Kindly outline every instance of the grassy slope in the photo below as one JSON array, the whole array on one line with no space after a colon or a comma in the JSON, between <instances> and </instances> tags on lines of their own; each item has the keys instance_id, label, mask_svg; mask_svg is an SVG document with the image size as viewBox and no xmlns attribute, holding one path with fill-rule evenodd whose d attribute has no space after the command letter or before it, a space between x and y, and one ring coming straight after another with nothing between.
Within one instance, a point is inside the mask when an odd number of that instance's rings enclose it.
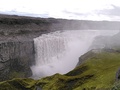
<instances>
[{"instance_id":1,"label":"grassy slope","mask_svg":"<svg viewBox=\"0 0 120 90\"><path fill-rule=\"evenodd\" d=\"M115 81L116 75L116 73L118 69L120 66L120 54L118 53L112 53L102 52L104 53L97 54L94 58L90 58L85 64L86 65L90 68L82 74L81 75L81 76L92 74L94 75L94 77L90 79L87 83L83 84L82 86L77 88L76 90L81 90L79 89L89 87L104 88L108 88L112 86Z\"/></svg>"},{"instance_id":2,"label":"grassy slope","mask_svg":"<svg viewBox=\"0 0 120 90\"><path fill-rule=\"evenodd\" d=\"M84 90L84 88L87 89L99 89L104 90L102 89L107 89L111 88L115 81L117 71L120 66L120 53L115 53L104 52L100 53L97 53L94 57L90 58L83 64L72 71L65 75L61 75L57 74L53 76L45 78L44 78L40 80L39 81L40 86L43 87L43 90Z\"/></svg>"},{"instance_id":3,"label":"grassy slope","mask_svg":"<svg viewBox=\"0 0 120 90\"><path fill-rule=\"evenodd\" d=\"M36 85L38 88L38 86L42 88L42 90L110 90L111 86L112 88L115 82L116 74L116 73L118 69L120 66L120 53L116 52L106 52L104 51L100 53L96 53L92 58L91 56L82 64L70 72L64 75L56 74L55 75L40 79L41 80L35 80L37 81L30 79L14 79L9 81L1 82L0 85L0 90L36 90Z\"/></svg>"}]
</instances>

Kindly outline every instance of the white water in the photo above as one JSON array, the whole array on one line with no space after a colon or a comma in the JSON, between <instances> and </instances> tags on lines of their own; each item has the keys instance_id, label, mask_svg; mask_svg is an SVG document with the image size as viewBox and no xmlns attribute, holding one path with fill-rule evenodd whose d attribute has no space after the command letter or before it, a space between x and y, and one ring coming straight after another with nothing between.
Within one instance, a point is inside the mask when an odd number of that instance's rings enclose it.
<instances>
[{"instance_id":1,"label":"white water","mask_svg":"<svg viewBox=\"0 0 120 90\"><path fill-rule=\"evenodd\" d=\"M119 31L107 31L89 30L75 30L73 31L55 32L53 33L45 34L39 37L34 39L34 40L36 55L35 54L36 63L35 65L31 67L33 73L33 77L36 78L44 77L47 76L52 75L56 73L60 73L62 74L66 73L75 68L76 65L80 56L86 52L94 39L94 37L98 36L99 35L112 35L117 33Z\"/></svg>"}]
</instances>

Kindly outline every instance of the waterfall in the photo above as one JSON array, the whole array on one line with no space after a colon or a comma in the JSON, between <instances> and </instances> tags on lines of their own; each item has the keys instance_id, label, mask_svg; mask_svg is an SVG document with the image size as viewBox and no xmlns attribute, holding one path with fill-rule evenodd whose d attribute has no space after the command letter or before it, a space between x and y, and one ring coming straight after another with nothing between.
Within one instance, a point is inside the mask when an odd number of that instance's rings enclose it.
<instances>
[{"instance_id":1,"label":"waterfall","mask_svg":"<svg viewBox=\"0 0 120 90\"><path fill-rule=\"evenodd\" d=\"M66 73L75 68L76 65L80 56L86 52L87 52L89 47L94 39L94 37L95 37L102 34L102 35L107 34L102 32L104 31L92 30L70 30L72 31L67 31L59 32L59 31L47 34L43 34L43 35L38 37L34 39L35 49L35 55L36 63L35 65L31 67L33 73L33 77L37 79L38 78L47 76L52 75L56 73L60 73L62 74Z\"/></svg>"},{"instance_id":2,"label":"waterfall","mask_svg":"<svg viewBox=\"0 0 120 90\"><path fill-rule=\"evenodd\" d=\"M39 37L34 39L35 49L36 52L35 57L36 61L36 65L44 65L54 61L55 59L55 62L57 58L60 57L61 54L65 51L67 44L67 38L58 32L54 32L54 33L45 34Z\"/></svg>"}]
</instances>

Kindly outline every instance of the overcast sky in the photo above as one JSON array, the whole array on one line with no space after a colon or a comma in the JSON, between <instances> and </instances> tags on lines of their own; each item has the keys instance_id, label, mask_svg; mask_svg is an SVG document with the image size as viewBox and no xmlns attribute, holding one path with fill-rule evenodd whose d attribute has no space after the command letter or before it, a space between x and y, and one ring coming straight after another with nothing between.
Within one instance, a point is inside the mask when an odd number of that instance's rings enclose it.
<instances>
[{"instance_id":1,"label":"overcast sky","mask_svg":"<svg viewBox=\"0 0 120 90\"><path fill-rule=\"evenodd\" d=\"M10 14L25 15L29 16L44 17L64 18L69 19L92 20L109 20L120 21L120 0L0 0L0 13Z\"/></svg>"}]
</instances>

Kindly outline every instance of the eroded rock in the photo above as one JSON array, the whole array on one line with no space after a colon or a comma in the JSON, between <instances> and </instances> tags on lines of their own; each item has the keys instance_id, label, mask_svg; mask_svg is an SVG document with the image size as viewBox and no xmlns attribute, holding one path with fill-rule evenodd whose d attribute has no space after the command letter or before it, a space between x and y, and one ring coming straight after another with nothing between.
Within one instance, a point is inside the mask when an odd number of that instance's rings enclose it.
<instances>
[{"instance_id":1,"label":"eroded rock","mask_svg":"<svg viewBox=\"0 0 120 90\"><path fill-rule=\"evenodd\" d=\"M32 71L31 71L30 67L34 62L34 44L33 40L29 41L10 41L0 42L0 81L13 78L16 77L28 77L32 75Z\"/></svg>"}]
</instances>

